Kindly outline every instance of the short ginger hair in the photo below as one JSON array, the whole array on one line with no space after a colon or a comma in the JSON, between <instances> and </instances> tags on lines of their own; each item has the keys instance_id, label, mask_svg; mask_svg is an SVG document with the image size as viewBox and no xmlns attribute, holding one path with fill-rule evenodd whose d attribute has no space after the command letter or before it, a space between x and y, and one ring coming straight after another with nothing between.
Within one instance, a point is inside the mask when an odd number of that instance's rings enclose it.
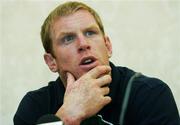
<instances>
[{"instance_id":1,"label":"short ginger hair","mask_svg":"<svg viewBox=\"0 0 180 125\"><path fill-rule=\"evenodd\" d=\"M53 52L52 44L51 33L51 28L53 23L57 17L61 17L69 15L74 13L78 11L79 10L86 10L92 14L92 16L93 16L101 31L103 35L105 34L103 25L101 20L99 16L95 10L85 4L81 2L69 1L71 2L66 2L62 4L61 4L52 11L45 20L41 28L41 37L42 43L46 53L52 53L50 54L54 55Z\"/></svg>"}]
</instances>

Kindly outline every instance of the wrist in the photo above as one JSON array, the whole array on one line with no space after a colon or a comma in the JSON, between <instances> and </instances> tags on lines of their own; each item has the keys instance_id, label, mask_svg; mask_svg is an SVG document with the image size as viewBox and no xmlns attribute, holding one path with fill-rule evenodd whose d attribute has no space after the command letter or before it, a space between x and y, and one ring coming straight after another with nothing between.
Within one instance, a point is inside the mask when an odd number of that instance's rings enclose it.
<instances>
[{"instance_id":1,"label":"wrist","mask_svg":"<svg viewBox=\"0 0 180 125\"><path fill-rule=\"evenodd\" d=\"M76 115L74 114L73 116L73 113L69 113L65 110L67 109L63 107L65 106L61 106L59 110L57 111L55 115L61 119L65 125L80 125L81 121L83 120L82 117L81 118L78 114Z\"/></svg>"}]
</instances>

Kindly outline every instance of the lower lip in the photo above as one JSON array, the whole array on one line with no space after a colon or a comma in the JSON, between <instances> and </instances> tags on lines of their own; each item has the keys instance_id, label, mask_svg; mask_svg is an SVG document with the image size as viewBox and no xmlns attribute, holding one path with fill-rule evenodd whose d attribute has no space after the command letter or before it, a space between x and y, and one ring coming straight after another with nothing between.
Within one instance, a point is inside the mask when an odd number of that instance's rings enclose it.
<instances>
[{"instance_id":1,"label":"lower lip","mask_svg":"<svg viewBox=\"0 0 180 125\"><path fill-rule=\"evenodd\" d=\"M92 69L98 65L98 61L93 61L95 62L85 65L80 65L80 68L83 70L88 71Z\"/></svg>"}]
</instances>

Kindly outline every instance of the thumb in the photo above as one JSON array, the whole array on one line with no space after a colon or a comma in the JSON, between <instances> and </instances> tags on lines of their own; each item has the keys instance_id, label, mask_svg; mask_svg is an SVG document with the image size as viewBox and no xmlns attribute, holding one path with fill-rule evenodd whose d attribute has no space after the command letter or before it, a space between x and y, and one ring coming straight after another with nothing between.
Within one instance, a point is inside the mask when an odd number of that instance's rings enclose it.
<instances>
[{"instance_id":1,"label":"thumb","mask_svg":"<svg viewBox=\"0 0 180 125\"><path fill-rule=\"evenodd\" d=\"M67 86L68 86L74 83L75 81L75 79L73 75L69 72L66 73L67 79Z\"/></svg>"}]
</instances>

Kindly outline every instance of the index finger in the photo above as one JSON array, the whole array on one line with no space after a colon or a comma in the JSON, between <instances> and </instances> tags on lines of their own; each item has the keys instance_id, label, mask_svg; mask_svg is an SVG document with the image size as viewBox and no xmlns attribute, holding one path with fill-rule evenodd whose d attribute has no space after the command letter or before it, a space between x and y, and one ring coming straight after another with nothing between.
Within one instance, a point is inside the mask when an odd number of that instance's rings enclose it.
<instances>
[{"instance_id":1,"label":"index finger","mask_svg":"<svg viewBox=\"0 0 180 125\"><path fill-rule=\"evenodd\" d=\"M100 65L102 66L98 66L89 71L89 75L94 78L97 78L105 74L107 74L111 71L111 67L107 65Z\"/></svg>"}]
</instances>

